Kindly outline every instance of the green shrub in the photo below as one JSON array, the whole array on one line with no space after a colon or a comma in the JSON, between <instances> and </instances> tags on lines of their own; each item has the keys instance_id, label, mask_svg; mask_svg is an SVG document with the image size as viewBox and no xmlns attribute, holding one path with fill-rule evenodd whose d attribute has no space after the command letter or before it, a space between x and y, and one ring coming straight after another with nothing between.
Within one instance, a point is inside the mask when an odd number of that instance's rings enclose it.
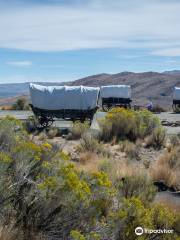
<instances>
[{"instance_id":1,"label":"green shrub","mask_svg":"<svg viewBox=\"0 0 180 240\"><path fill-rule=\"evenodd\" d=\"M57 136L58 136L59 132L59 129L56 127L50 127L52 128L48 129L47 133L47 137L50 139L52 139Z\"/></svg>"},{"instance_id":2,"label":"green shrub","mask_svg":"<svg viewBox=\"0 0 180 240\"><path fill-rule=\"evenodd\" d=\"M47 135L45 131L43 131L39 133L38 138L41 142L42 140L42 142L47 140Z\"/></svg>"},{"instance_id":3,"label":"green shrub","mask_svg":"<svg viewBox=\"0 0 180 240\"><path fill-rule=\"evenodd\" d=\"M99 154L108 155L109 155L108 151L104 148L103 144L99 142L97 138L90 132L87 132L83 134L82 137L80 144L79 150L82 152L90 152Z\"/></svg>"},{"instance_id":4,"label":"green shrub","mask_svg":"<svg viewBox=\"0 0 180 240\"><path fill-rule=\"evenodd\" d=\"M180 145L180 135L174 135L170 136L170 142L173 147Z\"/></svg>"},{"instance_id":5,"label":"green shrub","mask_svg":"<svg viewBox=\"0 0 180 240\"><path fill-rule=\"evenodd\" d=\"M180 190L179 172L180 170L180 146L178 145L179 146L172 147L169 152L165 152L165 153L161 155L159 159L153 163L151 168L150 171L152 178L156 181L161 181L163 180L165 184L166 184L170 187L174 187L175 189Z\"/></svg>"},{"instance_id":6,"label":"green shrub","mask_svg":"<svg viewBox=\"0 0 180 240\"><path fill-rule=\"evenodd\" d=\"M149 111L145 110L140 110L142 111L137 111L135 112L136 118L136 123L137 127L135 133L136 135L137 133L137 137L141 138L145 138L144 137L151 134L154 129L161 127L161 123L159 118L155 115Z\"/></svg>"},{"instance_id":7,"label":"green shrub","mask_svg":"<svg viewBox=\"0 0 180 240\"><path fill-rule=\"evenodd\" d=\"M33 239L35 232L37 236L42 233L42 239L46 239L62 238L62 236L67 240L70 236L70 232L74 229L80 230L88 236L97 236L89 230L95 228L96 222L100 221L109 209L112 198L111 183L105 173L101 172L90 174L79 172L73 164L69 161L69 157L50 144L44 143L38 145L31 141L18 120L8 118L0 121L0 144L1 142L0 162L0 220L2 227L10 228L11 224L13 229L18 229L22 234L24 239Z\"/></svg>"},{"instance_id":8,"label":"green shrub","mask_svg":"<svg viewBox=\"0 0 180 240\"><path fill-rule=\"evenodd\" d=\"M164 128L160 127L159 128L155 128L152 133L151 135L146 138L146 146L149 147L151 146L156 149L161 149L164 145L165 147L166 133L166 132Z\"/></svg>"},{"instance_id":9,"label":"green shrub","mask_svg":"<svg viewBox=\"0 0 180 240\"><path fill-rule=\"evenodd\" d=\"M120 148L122 152L125 152L130 159L134 159L139 160L139 150L140 150L138 145L134 144L134 143L127 140L123 140L125 141L121 141L120 144Z\"/></svg>"},{"instance_id":10,"label":"green shrub","mask_svg":"<svg viewBox=\"0 0 180 240\"><path fill-rule=\"evenodd\" d=\"M117 184L118 188L119 196L120 198L125 197L125 198L138 197L143 203L147 203L152 201L156 193L156 189L154 186L152 181L147 178L147 176L139 174L140 175L126 176L121 180L118 180L116 184Z\"/></svg>"},{"instance_id":11,"label":"green shrub","mask_svg":"<svg viewBox=\"0 0 180 240\"><path fill-rule=\"evenodd\" d=\"M136 227L140 227L153 230L160 229L174 229L174 227L177 222L179 214L173 213L169 209L162 205L155 205L146 207L138 198L133 198L128 199L124 199L123 203L118 211L112 215L113 222L114 222L112 226L114 227L113 231L115 235L114 239L119 240L119 239L126 240L126 239L131 240L140 239L144 240L148 239L169 240L178 240L178 232L174 231L173 234L144 234L140 236L135 235L135 231Z\"/></svg>"},{"instance_id":12,"label":"green shrub","mask_svg":"<svg viewBox=\"0 0 180 240\"><path fill-rule=\"evenodd\" d=\"M73 124L70 129L72 139L80 139L84 133L88 130L90 126L89 126L88 122L82 123L79 121L78 121L74 123Z\"/></svg>"},{"instance_id":13,"label":"green shrub","mask_svg":"<svg viewBox=\"0 0 180 240\"><path fill-rule=\"evenodd\" d=\"M158 118L153 114L150 112L146 110L141 111L137 111L120 108L116 108L111 110L111 111L107 113L106 117L99 122L101 135L101 139L105 141L112 141L115 137L117 141L120 140L127 139L135 141L138 138L143 138L148 135L151 134L154 129L160 127L160 122Z\"/></svg>"},{"instance_id":14,"label":"green shrub","mask_svg":"<svg viewBox=\"0 0 180 240\"><path fill-rule=\"evenodd\" d=\"M0 150L3 151L9 151L9 149L16 145L18 139L20 138L27 139L27 134L24 130L24 128L21 121L9 116L8 116L5 118L0 120Z\"/></svg>"},{"instance_id":15,"label":"green shrub","mask_svg":"<svg viewBox=\"0 0 180 240\"><path fill-rule=\"evenodd\" d=\"M72 232L71 230L71 236L72 240L100 240L102 239L99 234L95 233L96 232L92 232L89 234L83 235L78 231L73 230Z\"/></svg>"},{"instance_id":16,"label":"green shrub","mask_svg":"<svg viewBox=\"0 0 180 240\"><path fill-rule=\"evenodd\" d=\"M13 104L12 109L15 110L30 110L30 107L28 102L26 98L24 97L20 97L22 98L17 99L17 101Z\"/></svg>"},{"instance_id":17,"label":"green shrub","mask_svg":"<svg viewBox=\"0 0 180 240\"><path fill-rule=\"evenodd\" d=\"M101 162L99 166L99 170L104 172L108 174L109 176L110 177L112 170L113 172L113 167L114 167L113 163L110 159L106 158L102 161Z\"/></svg>"},{"instance_id":18,"label":"green shrub","mask_svg":"<svg viewBox=\"0 0 180 240\"><path fill-rule=\"evenodd\" d=\"M86 240L86 238L78 231L72 230L71 233L71 238L74 240Z\"/></svg>"},{"instance_id":19,"label":"green shrub","mask_svg":"<svg viewBox=\"0 0 180 240\"><path fill-rule=\"evenodd\" d=\"M29 116L31 117L27 117L29 118L24 122L24 126L26 130L28 133L32 133L36 131L37 131L37 127L39 124L37 118L33 116Z\"/></svg>"}]
</instances>

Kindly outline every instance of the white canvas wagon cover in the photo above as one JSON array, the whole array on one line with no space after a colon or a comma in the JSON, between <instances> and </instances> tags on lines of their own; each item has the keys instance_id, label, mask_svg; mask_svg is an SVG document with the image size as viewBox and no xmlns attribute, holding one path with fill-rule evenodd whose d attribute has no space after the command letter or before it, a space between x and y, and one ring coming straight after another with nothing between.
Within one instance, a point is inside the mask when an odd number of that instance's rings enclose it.
<instances>
[{"instance_id":1,"label":"white canvas wagon cover","mask_svg":"<svg viewBox=\"0 0 180 240\"><path fill-rule=\"evenodd\" d=\"M175 87L174 90L173 99L176 100L180 100L180 87Z\"/></svg>"},{"instance_id":2,"label":"white canvas wagon cover","mask_svg":"<svg viewBox=\"0 0 180 240\"><path fill-rule=\"evenodd\" d=\"M50 110L60 110L64 109L75 110L83 110L94 109L97 105L98 98L99 92L99 88L90 87L78 86L44 86L30 83L30 93L32 104L33 106L41 109Z\"/></svg>"},{"instance_id":3,"label":"white canvas wagon cover","mask_svg":"<svg viewBox=\"0 0 180 240\"><path fill-rule=\"evenodd\" d=\"M127 85L109 85L107 86L102 86L100 90L100 96L103 98L126 98L131 99L131 86Z\"/></svg>"}]
</instances>

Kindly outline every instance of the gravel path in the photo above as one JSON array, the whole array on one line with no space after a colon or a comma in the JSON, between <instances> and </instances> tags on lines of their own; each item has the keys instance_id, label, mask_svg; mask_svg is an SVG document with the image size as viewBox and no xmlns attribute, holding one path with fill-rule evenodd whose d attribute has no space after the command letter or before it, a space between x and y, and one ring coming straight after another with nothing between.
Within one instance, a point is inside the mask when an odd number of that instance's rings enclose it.
<instances>
[{"instance_id":1,"label":"gravel path","mask_svg":"<svg viewBox=\"0 0 180 240\"><path fill-rule=\"evenodd\" d=\"M171 112L165 112L163 113L158 114L156 115L160 117L159 118L163 121L175 122L180 121L180 114L175 113ZM180 133L180 127L164 127L167 129L167 133L170 134L175 134Z\"/></svg>"}]
</instances>

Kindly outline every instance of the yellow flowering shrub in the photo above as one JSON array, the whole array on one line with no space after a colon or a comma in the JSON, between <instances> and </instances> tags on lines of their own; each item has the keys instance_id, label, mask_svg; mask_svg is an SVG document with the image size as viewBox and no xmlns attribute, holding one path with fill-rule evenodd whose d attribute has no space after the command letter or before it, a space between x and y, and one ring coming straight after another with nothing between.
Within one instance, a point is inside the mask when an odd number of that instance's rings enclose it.
<instances>
[{"instance_id":1,"label":"yellow flowering shrub","mask_svg":"<svg viewBox=\"0 0 180 240\"><path fill-rule=\"evenodd\" d=\"M107 114L104 119L100 120L99 122L102 140L107 141L109 141L116 137L116 140L123 139L135 140L138 138L142 138L151 133L153 129L160 127L160 122L158 118L153 114L146 110L140 111L136 111L128 109L120 108L115 108L110 111Z\"/></svg>"},{"instance_id":2,"label":"yellow flowering shrub","mask_svg":"<svg viewBox=\"0 0 180 240\"><path fill-rule=\"evenodd\" d=\"M39 189L44 190L49 189L47 190L51 189L49 190L55 190L58 185L58 184L57 180L55 176L49 176L45 178L44 181L38 184Z\"/></svg>"},{"instance_id":3,"label":"yellow flowering shrub","mask_svg":"<svg viewBox=\"0 0 180 240\"><path fill-rule=\"evenodd\" d=\"M26 161L30 160L31 161L39 161L41 158L42 151L41 147L30 141L26 141L28 142L22 142L17 145L19 146L17 146L13 149L13 153L15 157L23 161L23 160Z\"/></svg>"},{"instance_id":4,"label":"yellow flowering shrub","mask_svg":"<svg viewBox=\"0 0 180 240\"><path fill-rule=\"evenodd\" d=\"M47 143L44 143L40 146L45 150L51 150L52 149L52 145L46 142Z\"/></svg>"},{"instance_id":5,"label":"yellow flowering shrub","mask_svg":"<svg viewBox=\"0 0 180 240\"><path fill-rule=\"evenodd\" d=\"M86 238L79 232L80 231L72 230L70 235L72 236L70 237L74 240L86 240Z\"/></svg>"},{"instance_id":6,"label":"yellow flowering shrub","mask_svg":"<svg viewBox=\"0 0 180 240\"><path fill-rule=\"evenodd\" d=\"M7 164L11 163L12 160L11 156L10 156L6 153L0 152L0 163L4 163Z\"/></svg>"},{"instance_id":7,"label":"yellow flowering shrub","mask_svg":"<svg viewBox=\"0 0 180 240\"><path fill-rule=\"evenodd\" d=\"M93 173L92 173L91 177L90 175L91 191L92 192L91 199L91 205L99 215L106 216L108 212L112 205L112 201L115 193L115 190L110 180L109 179L107 174L101 171Z\"/></svg>"},{"instance_id":8,"label":"yellow flowering shrub","mask_svg":"<svg viewBox=\"0 0 180 240\"><path fill-rule=\"evenodd\" d=\"M70 156L64 152L62 150L59 155L61 159L62 158L64 160L70 160Z\"/></svg>"},{"instance_id":9,"label":"yellow flowering shrub","mask_svg":"<svg viewBox=\"0 0 180 240\"><path fill-rule=\"evenodd\" d=\"M42 165L43 169L45 170L41 172L41 174L38 178L40 182L39 181L38 188L46 192L44 193L49 195L49 192L55 192L59 190L65 192L63 193L68 193L74 194L74 197L80 200L86 200L88 196L91 192L88 183L84 180L80 178L78 171L77 171L72 163L68 162L64 159L58 160L56 159L55 161L51 160L50 162L45 161Z\"/></svg>"},{"instance_id":10,"label":"yellow flowering shrub","mask_svg":"<svg viewBox=\"0 0 180 240\"><path fill-rule=\"evenodd\" d=\"M102 172L98 171L100 172L96 172L92 174L93 176L93 180L98 182L96 183L100 186L107 187L111 187L112 185L112 184L107 175L107 174L101 171Z\"/></svg>"},{"instance_id":11,"label":"yellow flowering shrub","mask_svg":"<svg viewBox=\"0 0 180 240\"><path fill-rule=\"evenodd\" d=\"M135 235L135 231L136 227L141 227L143 228L156 230L157 229L173 229L179 218L178 217L179 215L174 213L164 206L158 204L150 205L145 207L141 200L137 198L133 197L128 199L124 199L124 200L119 209L119 211L114 212L110 214L111 221L114 221L113 226L114 226L114 230L118 235L120 239L126 239L130 240L141 239L141 240L150 239L154 234L147 235L149 234L144 234L140 236ZM178 240L178 236L176 232L172 234L158 234L158 239L163 240ZM118 227L121 225L121 228Z\"/></svg>"},{"instance_id":12,"label":"yellow flowering shrub","mask_svg":"<svg viewBox=\"0 0 180 240\"><path fill-rule=\"evenodd\" d=\"M76 230L72 230L70 235L72 239L73 240L100 240L102 239L98 233L92 232L89 234L85 234L85 235L80 233L80 232Z\"/></svg>"}]
</instances>

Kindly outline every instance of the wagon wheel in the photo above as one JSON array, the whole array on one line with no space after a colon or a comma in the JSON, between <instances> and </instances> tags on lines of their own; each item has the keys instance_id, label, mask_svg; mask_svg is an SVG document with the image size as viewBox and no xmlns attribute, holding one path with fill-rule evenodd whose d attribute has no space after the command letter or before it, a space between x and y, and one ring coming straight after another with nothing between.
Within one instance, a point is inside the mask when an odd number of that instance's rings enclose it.
<instances>
[{"instance_id":1,"label":"wagon wheel","mask_svg":"<svg viewBox=\"0 0 180 240\"><path fill-rule=\"evenodd\" d=\"M50 127L53 123L54 121L52 117L39 116L38 120L40 125L45 128L48 127Z\"/></svg>"},{"instance_id":2,"label":"wagon wheel","mask_svg":"<svg viewBox=\"0 0 180 240\"><path fill-rule=\"evenodd\" d=\"M114 106L110 105L102 105L102 107L103 111L108 112L110 110L112 110L110 109Z\"/></svg>"},{"instance_id":3,"label":"wagon wheel","mask_svg":"<svg viewBox=\"0 0 180 240\"><path fill-rule=\"evenodd\" d=\"M174 112L180 112L180 104L173 104L173 108Z\"/></svg>"},{"instance_id":4,"label":"wagon wheel","mask_svg":"<svg viewBox=\"0 0 180 240\"><path fill-rule=\"evenodd\" d=\"M106 105L102 105L102 107L103 111L107 112L108 110L108 106Z\"/></svg>"}]
</instances>

